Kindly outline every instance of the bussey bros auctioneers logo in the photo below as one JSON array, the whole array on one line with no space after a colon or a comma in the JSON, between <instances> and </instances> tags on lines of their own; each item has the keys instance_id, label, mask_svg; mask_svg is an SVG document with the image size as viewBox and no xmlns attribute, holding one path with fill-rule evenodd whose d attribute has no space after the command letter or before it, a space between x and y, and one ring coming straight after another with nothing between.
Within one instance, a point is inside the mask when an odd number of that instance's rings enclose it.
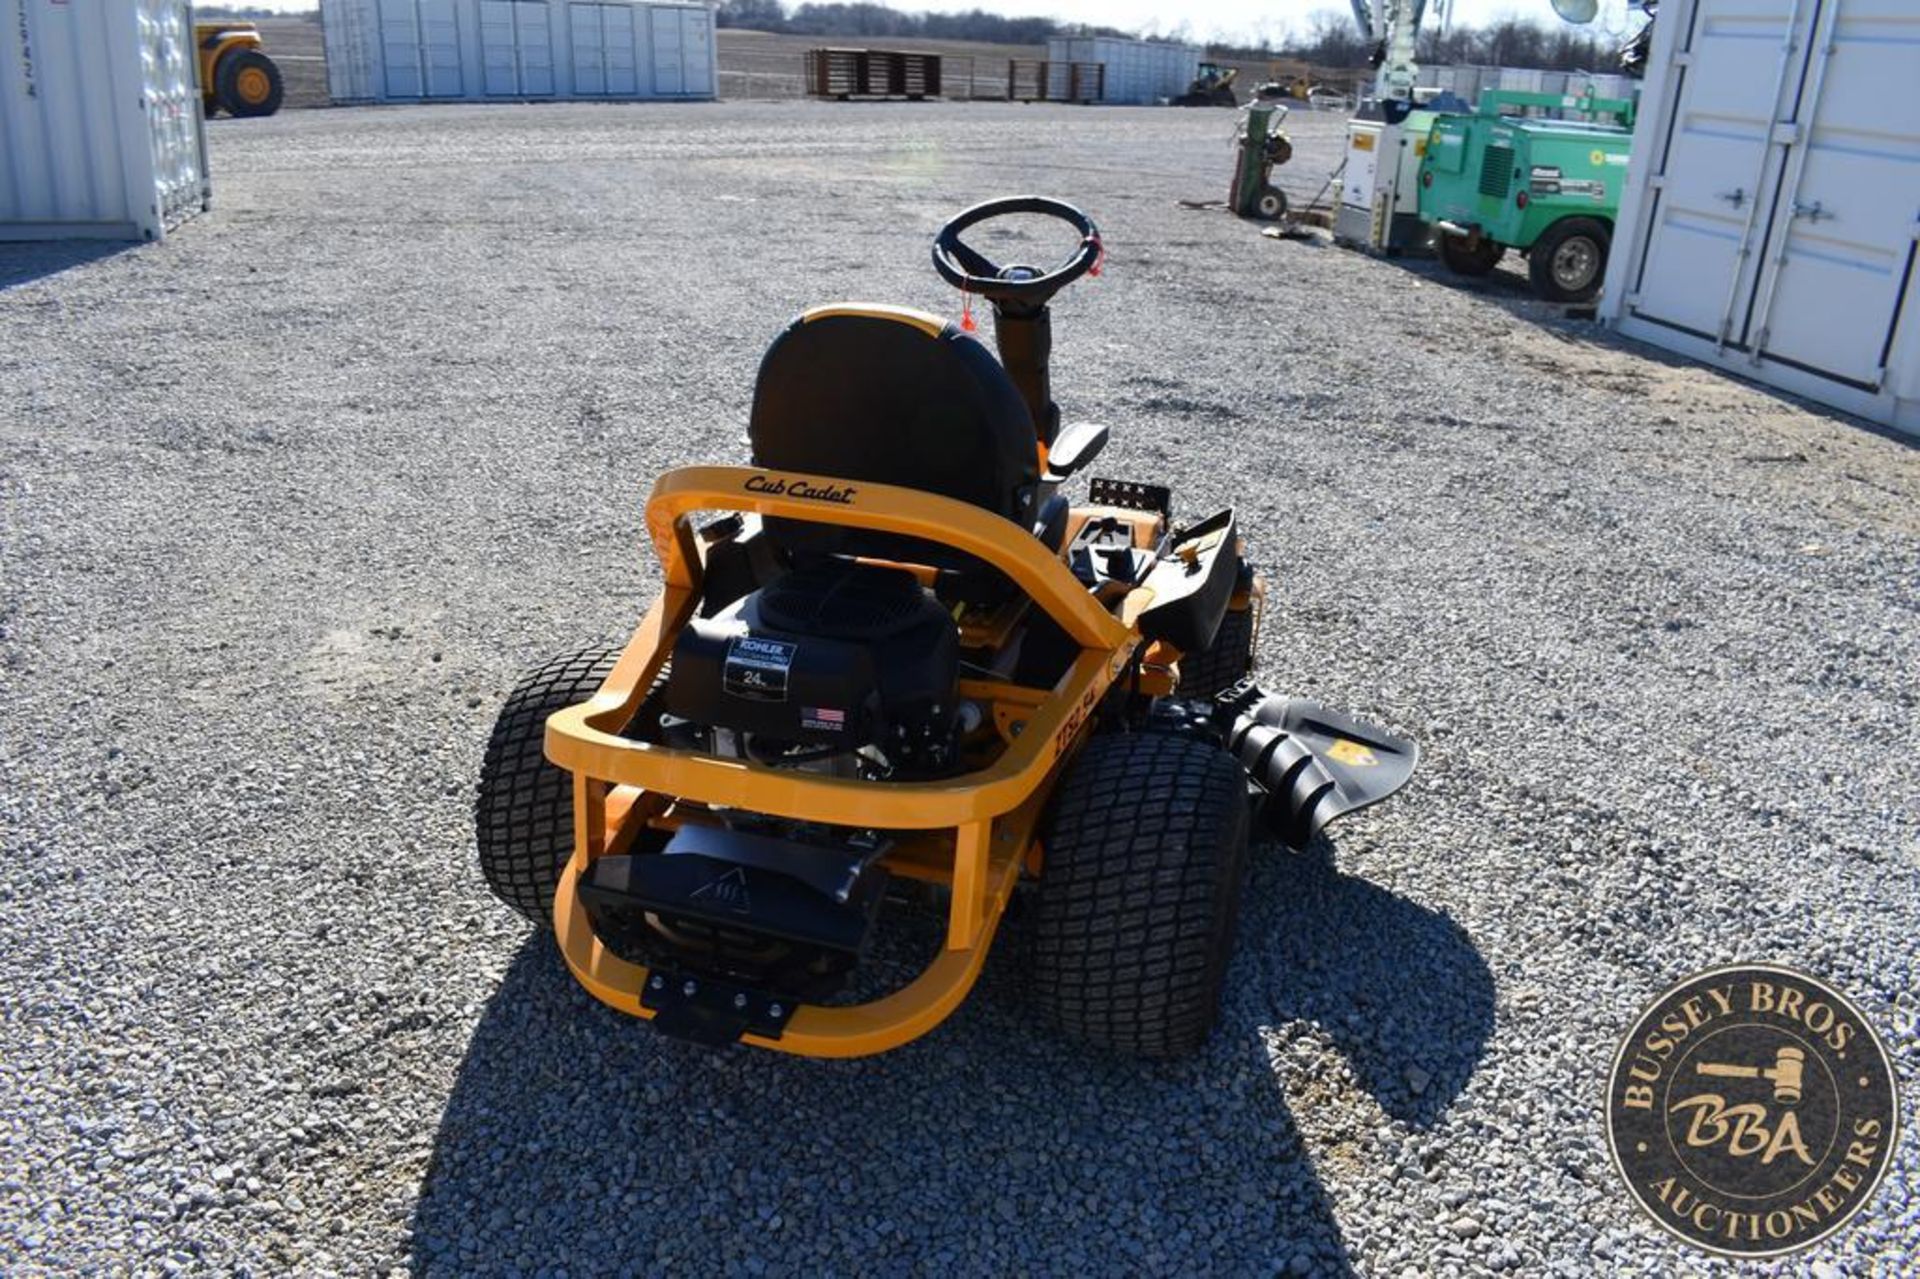
<instances>
[{"instance_id":1,"label":"bussey bros auctioneers logo","mask_svg":"<svg viewBox=\"0 0 1920 1279\"><path fill-rule=\"evenodd\" d=\"M1807 1247L1844 1226L1871 1201L1897 1144L1898 1094L1885 1048L1860 1013L1841 994L1802 974L1774 966L1742 965L1697 974L1669 991L1643 1013L1621 1044L1609 1080L1605 1126L1614 1158L1634 1197L1666 1230L1703 1249L1738 1256L1771 1256Z\"/></svg>"}]
</instances>

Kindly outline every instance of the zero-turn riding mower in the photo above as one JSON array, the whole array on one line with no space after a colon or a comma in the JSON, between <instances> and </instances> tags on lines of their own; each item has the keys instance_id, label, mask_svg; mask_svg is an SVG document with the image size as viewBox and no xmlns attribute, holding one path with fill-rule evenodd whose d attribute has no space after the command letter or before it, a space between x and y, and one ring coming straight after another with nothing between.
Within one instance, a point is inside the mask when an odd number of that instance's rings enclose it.
<instances>
[{"instance_id":1,"label":"zero-turn riding mower","mask_svg":"<svg viewBox=\"0 0 1920 1279\"><path fill-rule=\"evenodd\" d=\"M195 23L194 34L199 54L199 76L205 115L212 116L219 107L236 117L258 117L274 115L282 103L284 88L280 68L263 50L263 42L256 23L243 21Z\"/></svg>"},{"instance_id":2,"label":"zero-turn riding mower","mask_svg":"<svg viewBox=\"0 0 1920 1279\"><path fill-rule=\"evenodd\" d=\"M916 310L854 303L807 310L779 334L761 364L750 417L751 464L677 469L658 478L645 511L665 587L623 649L562 656L526 678L507 700L487 746L476 811L480 868L496 895L540 925L551 924L568 967L593 996L674 1036L821 1056L858 1056L895 1047L936 1027L969 992L1016 888L1032 898L1028 965L1034 1001L1059 1028L1108 1048L1158 1057L1195 1051L1212 1029L1232 943L1252 820L1299 848L1329 820L1397 791L1415 766L1414 745L1313 702L1266 695L1249 680L1265 587L1248 565L1231 510L1181 524L1164 486L1095 478L1078 504L1061 491L1107 443L1105 427L1060 424L1049 385L1050 297L1100 265L1104 250L1092 220L1059 200L1017 196L972 207L940 230L933 264L950 283L993 304L1000 362L962 326ZM845 987L881 914L916 880L945 907L944 945L916 979L867 1003L846 1002ZM998 266L960 238L977 224L1009 214L1042 214L1071 224L1079 244L1059 267Z\"/></svg>"}]
</instances>

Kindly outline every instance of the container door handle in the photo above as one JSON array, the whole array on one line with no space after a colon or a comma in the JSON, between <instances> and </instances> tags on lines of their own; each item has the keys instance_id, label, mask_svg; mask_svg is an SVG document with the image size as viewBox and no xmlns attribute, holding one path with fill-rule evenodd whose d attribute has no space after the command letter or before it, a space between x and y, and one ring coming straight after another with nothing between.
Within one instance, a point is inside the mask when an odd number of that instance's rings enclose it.
<instances>
[{"instance_id":1,"label":"container door handle","mask_svg":"<svg viewBox=\"0 0 1920 1279\"><path fill-rule=\"evenodd\" d=\"M1747 198L1744 188L1737 188L1730 192L1718 193L1716 197L1731 204L1735 209L1741 208Z\"/></svg>"},{"instance_id":2,"label":"container door handle","mask_svg":"<svg viewBox=\"0 0 1920 1279\"><path fill-rule=\"evenodd\" d=\"M1809 205L1796 200L1792 207L1794 217L1805 217L1810 221L1816 223L1824 218L1831 218L1837 215L1824 210L1820 201L1816 200Z\"/></svg>"}]
</instances>

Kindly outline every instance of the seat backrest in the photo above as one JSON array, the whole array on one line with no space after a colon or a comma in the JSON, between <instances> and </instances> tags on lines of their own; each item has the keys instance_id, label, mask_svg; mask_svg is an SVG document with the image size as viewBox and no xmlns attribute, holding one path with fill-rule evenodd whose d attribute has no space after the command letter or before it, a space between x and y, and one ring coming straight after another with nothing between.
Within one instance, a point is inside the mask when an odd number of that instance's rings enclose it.
<instances>
[{"instance_id":1,"label":"seat backrest","mask_svg":"<svg viewBox=\"0 0 1920 1279\"><path fill-rule=\"evenodd\" d=\"M1029 529L1033 524L1039 476L1036 436L1026 405L999 361L979 342L939 316L913 310L871 305L840 305L804 312L772 343L759 370L750 422L752 461L759 466L912 488L972 503ZM824 548L818 538L807 536L809 545Z\"/></svg>"}]
</instances>

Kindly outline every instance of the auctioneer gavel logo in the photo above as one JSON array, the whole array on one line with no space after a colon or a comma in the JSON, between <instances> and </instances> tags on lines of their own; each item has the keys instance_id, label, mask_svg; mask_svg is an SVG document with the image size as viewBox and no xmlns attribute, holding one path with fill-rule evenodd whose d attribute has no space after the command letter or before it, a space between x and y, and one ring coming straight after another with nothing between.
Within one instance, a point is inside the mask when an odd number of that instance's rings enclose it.
<instances>
[{"instance_id":1,"label":"auctioneer gavel logo","mask_svg":"<svg viewBox=\"0 0 1920 1279\"><path fill-rule=\"evenodd\" d=\"M1802 1099L1805 1067L1805 1051L1799 1047L1789 1045L1778 1048L1774 1066L1770 1068L1715 1062L1700 1062L1695 1065L1699 1074L1721 1078L1745 1078L1770 1080L1773 1086L1773 1100L1784 1105L1794 1105Z\"/></svg>"}]
</instances>

